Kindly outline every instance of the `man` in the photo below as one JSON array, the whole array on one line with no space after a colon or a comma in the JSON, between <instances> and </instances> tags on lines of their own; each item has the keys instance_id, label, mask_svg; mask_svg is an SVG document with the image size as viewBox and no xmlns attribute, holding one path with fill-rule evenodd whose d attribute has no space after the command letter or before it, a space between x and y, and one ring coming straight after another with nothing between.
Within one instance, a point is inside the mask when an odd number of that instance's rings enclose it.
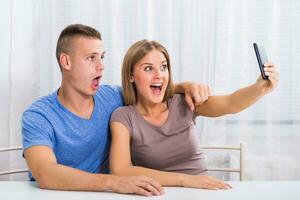
<instances>
[{"instance_id":1,"label":"man","mask_svg":"<svg viewBox=\"0 0 300 200\"><path fill-rule=\"evenodd\" d=\"M110 142L109 129L108 125L111 113L118 107L123 105L121 92L119 88L106 85L99 85L104 68L103 60L105 53L100 33L92 27L79 24L67 26L61 33L57 43L56 55L62 74L62 82L60 88L53 93L41 98L35 102L24 112L22 122L22 129L24 152L25 159L30 170L30 178L37 181L39 188L66 190L102 191L109 190L120 193L134 193L148 196L162 194L163 190L160 184L147 176L123 177L108 175L108 153ZM181 93L185 89L187 101L193 110L192 98L200 104L208 98L209 91L207 86L198 86L194 84L185 83L177 86L176 91Z\"/></svg>"}]
</instances>

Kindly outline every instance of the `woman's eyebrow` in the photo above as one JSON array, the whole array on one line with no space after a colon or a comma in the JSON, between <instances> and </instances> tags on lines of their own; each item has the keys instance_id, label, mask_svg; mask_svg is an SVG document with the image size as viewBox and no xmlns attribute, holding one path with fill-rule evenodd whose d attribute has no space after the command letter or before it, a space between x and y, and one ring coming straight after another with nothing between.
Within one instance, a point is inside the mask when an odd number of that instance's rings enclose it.
<instances>
[{"instance_id":1,"label":"woman's eyebrow","mask_svg":"<svg viewBox=\"0 0 300 200\"><path fill-rule=\"evenodd\" d=\"M154 65L152 63L144 62L146 63L141 63L140 66L147 65Z\"/></svg>"}]
</instances>

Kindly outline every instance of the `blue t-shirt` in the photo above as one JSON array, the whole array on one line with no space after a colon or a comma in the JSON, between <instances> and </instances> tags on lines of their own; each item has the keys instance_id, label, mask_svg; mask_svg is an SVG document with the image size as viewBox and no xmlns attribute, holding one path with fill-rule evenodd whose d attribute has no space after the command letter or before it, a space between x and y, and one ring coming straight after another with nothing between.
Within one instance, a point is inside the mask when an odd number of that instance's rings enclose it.
<instances>
[{"instance_id":1,"label":"blue t-shirt","mask_svg":"<svg viewBox=\"0 0 300 200\"><path fill-rule=\"evenodd\" d=\"M57 163L92 173L109 173L108 160L108 154L110 143L109 122L112 112L118 107L123 105L122 93L120 87L114 87L106 85L101 85L96 93L94 97L94 109L90 119L85 119L75 115L64 107L58 100L57 91L47 96L42 97L35 102L23 113L22 124L23 146L24 150L32 146L43 145L50 147L53 151L57 159ZM33 179L31 173L29 178Z\"/></svg>"}]
</instances>

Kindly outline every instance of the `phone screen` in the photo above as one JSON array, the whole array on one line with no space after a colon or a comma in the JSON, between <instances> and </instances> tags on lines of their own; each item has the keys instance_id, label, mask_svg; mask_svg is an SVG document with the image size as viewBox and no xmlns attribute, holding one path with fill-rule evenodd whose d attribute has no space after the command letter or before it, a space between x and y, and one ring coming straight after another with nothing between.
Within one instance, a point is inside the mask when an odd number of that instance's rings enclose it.
<instances>
[{"instance_id":1,"label":"phone screen","mask_svg":"<svg viewBox=\"0 0 300 200\"><path fill-rule=\"evenodd\" d=\"M267 54L266 53L264 49L261 45L257 45L256 43L253 43L253 45L257 59L261 74L261 75L264 80L268 80L268 76L265 75L264 70L264 64L268 62Z\"/></svg>"}]
</instances>

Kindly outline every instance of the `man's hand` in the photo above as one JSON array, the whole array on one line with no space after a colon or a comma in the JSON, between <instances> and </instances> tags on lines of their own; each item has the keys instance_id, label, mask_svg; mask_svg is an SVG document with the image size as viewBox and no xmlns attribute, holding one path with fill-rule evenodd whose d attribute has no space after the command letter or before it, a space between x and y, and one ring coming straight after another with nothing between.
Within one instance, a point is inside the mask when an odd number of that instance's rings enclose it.
<instances>
[{"instance_id":1,"label":"man's hand","mask_svg":"<svg viewBox=\"0 0 300 200\"><path fill-rule=\"evenodd\" d=\"M192 82L188 82L190 83L186 83L185 90L184 95L185 93L185 99L191 111L194 111L195 106L198 106L204 103L208 98L211 94L210 87L207 85L203 84L199 84Z\"/></svg>"},{"instance_id":2,"label":"man's hand","mask_svg":"<svg viewBox=\"0 0 300 200\"><path fill-rule=\"evenodd\" d=\"M158 182L153 179L146 176L139 176L125 177L115 176L113 182L112 190L113 192L129 194L137 194L145 196L150 196L155 195L155 196L164 194L163 188Z\"/></svg>"}]
</instances>

